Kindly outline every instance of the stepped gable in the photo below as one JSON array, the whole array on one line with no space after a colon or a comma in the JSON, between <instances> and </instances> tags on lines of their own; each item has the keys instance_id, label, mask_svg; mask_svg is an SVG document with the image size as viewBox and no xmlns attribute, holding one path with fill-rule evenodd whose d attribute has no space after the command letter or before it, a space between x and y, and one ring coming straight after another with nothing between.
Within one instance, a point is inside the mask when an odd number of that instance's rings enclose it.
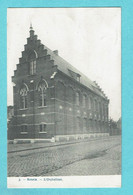
<instances>
[{"instance_id":1,"label":"stepped gable","mask_svg":"<svg viewBox=\"0 0 133 195\"><path fill-rule=\"evenodd\" d=\"M31 37L27 38L27 44L23 47L25 47L25 49L22 53L22 58L19 58L19 62L22 63L23 63L26 61L27 61L28 56L32 49L33 50L36 52L37 52L37 56L40 57L46 56L48 60L53 60L55 66L56 65L57 65L57 69L59 70L70 77L72 77L71 72L72 72L77 75L79 75L80 79L80 83L91 90L92 91L101 96L107 99L106 95L103 92L100 88L96 83L92 81L86 76L61 57L58 55L58 51L57 50L53 51L46 46L42 44L40 40L38 38L37 40L37 35L34 35L34 31L32 27L30 27L30 36Z\"/></svg>"}]
</instances>

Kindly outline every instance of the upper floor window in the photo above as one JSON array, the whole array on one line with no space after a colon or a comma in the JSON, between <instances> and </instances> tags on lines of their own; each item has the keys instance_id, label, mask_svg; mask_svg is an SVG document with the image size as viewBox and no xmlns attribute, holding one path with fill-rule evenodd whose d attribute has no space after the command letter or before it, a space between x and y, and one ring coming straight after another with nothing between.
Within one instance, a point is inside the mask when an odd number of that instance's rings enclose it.
<instances>
[{"instance_id":1,"label":"upper floor window","mask_svg":"<svg viewBox=\"0 0 133 195\"><path fill-rule=\"evenodd\" d=\"M46 81L42 79L39 83L38 85L39 99L39 106L46 106L46 93L47 85Z\"/></svg>"},{"instance_id":2,"label":"upper floor window","mask_svg":"<svg viewBox=\"0 0 133 195\"><path fill-rule=\"evenodd\" d=\"M94 100L94 109L96 112L96 100Z\"/></svg>"},{"instance_id":3,"label":"upper floor window","mask_svg":"<svg viewBox=\"0 0 133 195\"><path fill-rule=\"evenodd\" d=\"M96 99L94 102L94 107L95 111L98 111L98 103Z\"/></svg>"},{"instance_id":4,"label":"upper floor window","mask_svg":"<svg viewBox=\"0 0 133 195\"><path fill-rule=\"evenodd\" d=\"M31 62L30 60L30 75L34 75L36 72L36 60L32 60Z\"/></svg>"},{"instance_id":5,"label":"upper floor window","mask_svg":"<svg viewBox=\"0 0 133 195\"><path fill-rule=\"evenodd\" d=\"M103 103L103 117L105 114L105 107Z\"/></svg>"},{"instance_id":6,"label":"upper floor window","mask_svg":"<svg viewBox=\"0 0 133 195\"><path fill-rule=\"evenodd\" d=\"M78 105L79 107L80 101L80 96L79 92L76 92L76 105Z\"/></svg>"},{"instance_id":7,"label":"upper floor window","mask_svg":"<svg viewBox=\"0 0 133 195\"><path fill-rule=\"evenodd\" d=\"M89 95L88 98L88 109L91 109L91 101Z\"/></svg>"},{"instance_id":8,"label":"upper floor window","mask_svg":"<svg viewBox=\"0 0 133 195\"><path fill-rule=\"evenodd\" d=\"M20 107L23 109L27 108L27 98L28 88L26 84L23 84L23 85L20 90Z\"/></svg>"},{"instance_id":9,"label":"upper floor window","mask_svg":"<svg viewBox=\"0 0 133 195\"><path fill-rule=\"evenodd\" d=\"M86 95L83 95L83 107L86 107Z\"/></svg>"},{"instance_id":10,"label":"upper floor window","mask_svg":"<svg viewBox=\"0 0 133 195\"><path fill-rule=\"evenodd\" d=\"M93 100L90 96L90 109L93 110Z\"/></svg>"},{"instance_id":11,"label":"upper floor window","mask_svg":"<svg viewBox=\"0 0 133 195\"><path fill-rule=\"evenodd\" d=\"M109 106L105 105L105 112L106 118L108 115L108 107Z\"/></svg>"},{"instance_id":12,"label":"upper floor window","mask_svg":"<svg viewBox=\"0 0 133 195\"><path fill-rule=\"evenodd\" d=\"M98 110L100 114L101 112L101 103L99 101L99 107Z\"/></svg>"},{"instance_id":13,"label":"upper floor window","mask_svg":"<svg viewBox=\"0 0 133 195\"><path fill-rule=\"evenodd\" d=\"M98 111L98 106L99 108L98 102L99 101L95 100L95 111Z\"/></svg>"},{"instance_id":14,"label":"upper floor window","mask_svg":"<svg viewBox=\"0 0 133 195\"><path fill-rule=\"evenodd\" d=\"M29 74L32 75L36 74L36 58L38 57L36 51L34 50L29 54L28 58L29 64Z\"/></svg>"}]
</instances>

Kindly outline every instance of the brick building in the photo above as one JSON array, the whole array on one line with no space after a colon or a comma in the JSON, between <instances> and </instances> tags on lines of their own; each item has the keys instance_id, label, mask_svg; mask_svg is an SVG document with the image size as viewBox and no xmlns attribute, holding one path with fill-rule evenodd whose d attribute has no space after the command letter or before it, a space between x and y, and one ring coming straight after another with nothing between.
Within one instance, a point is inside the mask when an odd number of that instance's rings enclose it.
<instances>
[{"instance_id":1,"label":"brick building","mask_svg":"<svg viewBox=\"0 0 133 195\"><path fill-rule=\"evenodd\" d=\"M104 136L108 135L108 108L109 100L96 82L93 82L66 61L60 57L57 50L52 51L44 45L37 38L32 27L30 27L30 36L27 40L27 44L24 47L24 51L22 51L22 56L19 60L19 64L17 64L17 68L14 72L14 76L12 78L13 83L15 84L13 88L14 106L14 116L10 122L8 134L9 140L19 139L28 139L32 141L55 138L58 142L58 140L68 139L66 140L84 138L94 136Z\"/></svg>"}]
</instances>

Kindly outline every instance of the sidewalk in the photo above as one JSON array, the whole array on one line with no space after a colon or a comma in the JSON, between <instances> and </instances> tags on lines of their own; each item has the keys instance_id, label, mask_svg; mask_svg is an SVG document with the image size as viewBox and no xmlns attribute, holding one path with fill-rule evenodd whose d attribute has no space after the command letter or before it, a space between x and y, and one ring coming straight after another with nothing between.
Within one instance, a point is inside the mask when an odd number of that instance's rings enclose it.
<instances>
[{"instance_id":1,"label":"sidewalk","mask_svg":"<svg viewBox=\"0 0 133 195\"><path fill-rule=\"evenodd\" d=\"M30 143L14 144L8 144L8 153L17 152L26 150L30 150L42 148L52 147L56 146L65 145L78 143L82 142L86 142L98 140L113 139L115 138L115 136L111 136L112 137L108 136L110 137L104 137L92 138L79 140L67 141L61 142L57 142L51 143L53 142L47 143L46 142L40 143ZM119 136L116 136L116 138L117 137Z\"/></svg>"}]
</instances>

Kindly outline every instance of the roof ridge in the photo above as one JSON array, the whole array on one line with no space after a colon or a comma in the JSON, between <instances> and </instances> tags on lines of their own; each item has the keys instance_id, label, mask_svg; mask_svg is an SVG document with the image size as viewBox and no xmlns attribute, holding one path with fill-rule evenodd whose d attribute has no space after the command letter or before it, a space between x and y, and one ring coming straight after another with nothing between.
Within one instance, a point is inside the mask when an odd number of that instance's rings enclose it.
<instances>
[{"instance_id":1,"label":"roof ridge","mask_svg":"<svg viewBox=\"0 0 133 195\"><path fill-rule=\"evenodd\" d=\"M50 50L50 55L52 52L52 55L57 56L59 57L57 58L59 58L67 64L69 64L70 67L67 67L67 68L76 73L81 75L82 76L86 77L86 79L88 79L94 87L98 88L97 85L95 85L94 81L93 81L86 76L88 75L86 75L79 70L67 61L59 55L57 55L50 49L46 46L44 44L44 46L48 51L49 52ZM70 68L71 66L72 70ZM76 70L73 70L74 69Z\"/></svg>"}]
</instances>

